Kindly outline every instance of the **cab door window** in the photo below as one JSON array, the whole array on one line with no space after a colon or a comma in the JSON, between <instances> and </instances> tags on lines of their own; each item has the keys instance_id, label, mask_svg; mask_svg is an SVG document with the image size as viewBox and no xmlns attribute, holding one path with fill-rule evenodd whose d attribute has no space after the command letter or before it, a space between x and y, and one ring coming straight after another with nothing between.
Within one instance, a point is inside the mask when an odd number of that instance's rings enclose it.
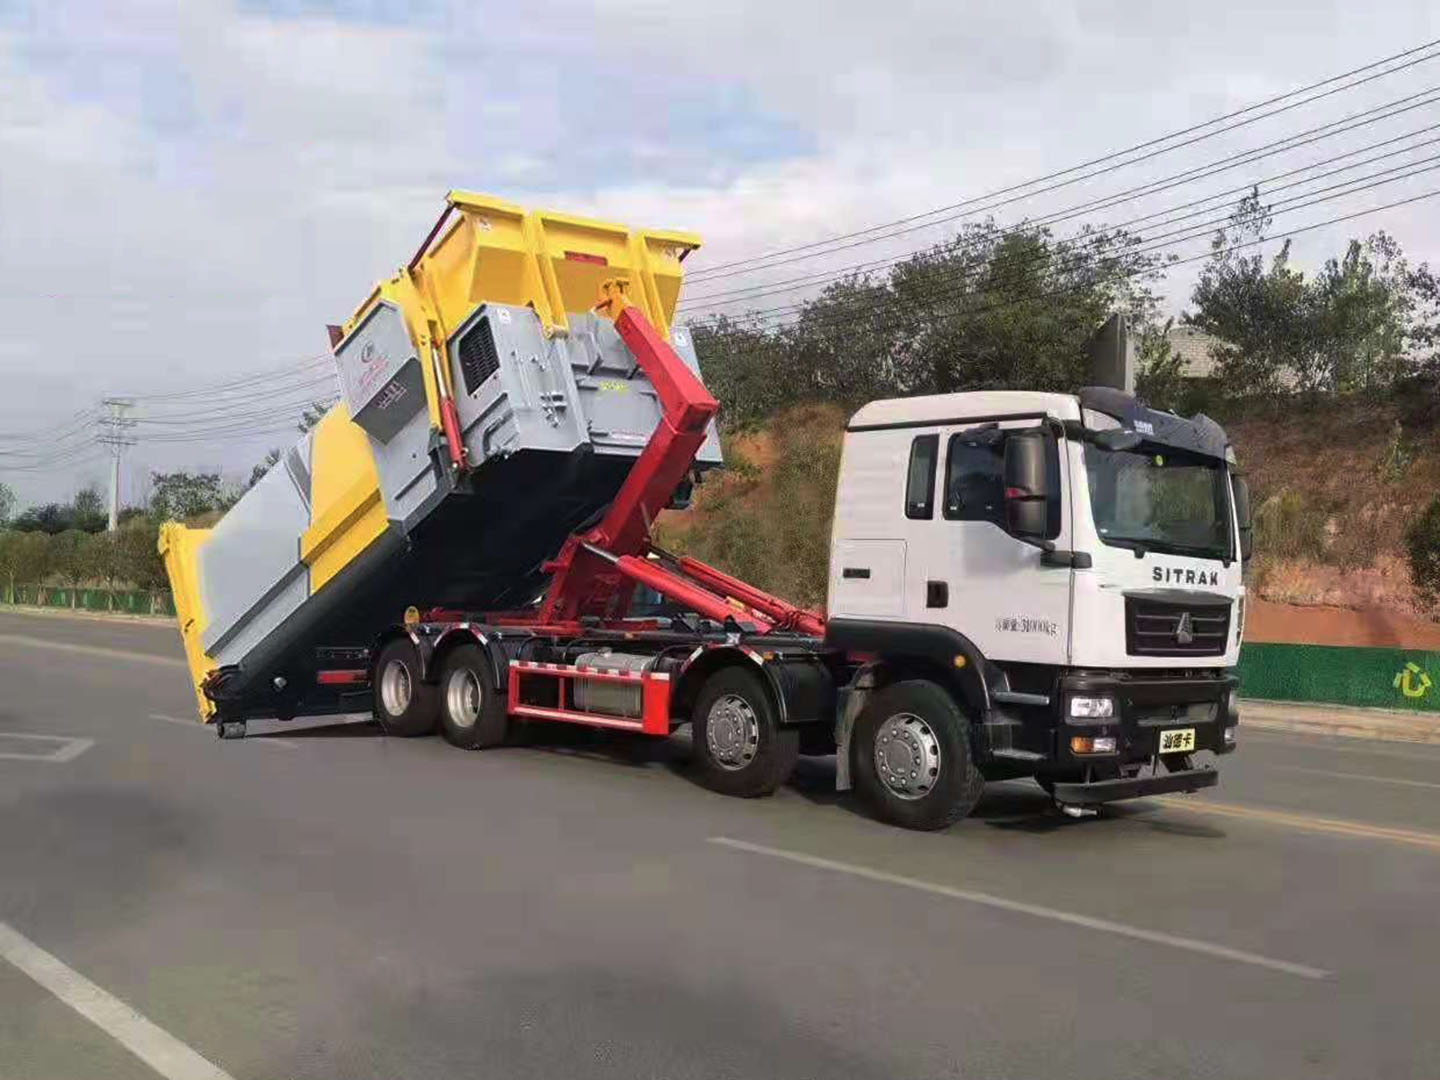
<instances>
[{"instance_id":1,"label":"cab door window","mask_svg":"<svg viewBox=\"0 0 1440 1080\"><path fill-rule=\"evenodd\" d=\"M983 441L963 432L951 436L948 443L945 475L943 516L948 520L989 521L1003 528L1005 524L1004 489L1004 442L992 437Z\"/></svg>"}]
</instances>

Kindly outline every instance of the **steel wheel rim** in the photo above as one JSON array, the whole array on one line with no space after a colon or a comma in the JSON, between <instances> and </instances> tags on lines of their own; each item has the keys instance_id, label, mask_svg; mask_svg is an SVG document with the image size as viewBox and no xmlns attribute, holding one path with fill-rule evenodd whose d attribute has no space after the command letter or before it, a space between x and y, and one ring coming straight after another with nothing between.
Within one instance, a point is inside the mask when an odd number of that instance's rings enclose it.
<instances>
[{"instance_id":1,"label":"steel wheel rim","mask_svg":"<svg viewBox=\"0 0 1440 1080\"><path fill-rule=\"evenodd\" d=\"M446 709L451 720L457 727L469 729L479 720L483 696L479 681L474 672L467 668L460 668L451 673L446 686Z\"/></svg>"},{"instance_id":2,"label":"steel wheel rim","mask_svg":"<svg viewBox=\"0 0 1440 1080\"><path fill-rule=\"evenodd\" d=\"M887 789L898 798L909 801L921 799L931 792L938 781L942 760L938 737L927 721L912 713L900 713L887 718L876 733L873 753L877 774Z\"/></svg>"},{"instance_id":3,"label":"steel wheel rim","mask_svg":"<svg viewBox=\"0 0 1440 1080\"><path fill-rule=\"evenodd\" d=\"M753 707L742 697L735 694L728 694L719 698L711 707L706 717L706 741L710 756L720 767L729 771L739 771L754 761L759 749L759 722Z\"/></svg>"},{"instance_id":4,"label":"steel wheel rim","mask_svg":"<svg viewBox=\"0 0 1440 1080\"><path fill-rule=\"evenodd\" d=\"M408 709L412 695L412 685L409 669L403 661L397 659L389 661L381 677L380 687L382 703L387 713L393 716L400 716Z\"/></svg>"}]
</instances>

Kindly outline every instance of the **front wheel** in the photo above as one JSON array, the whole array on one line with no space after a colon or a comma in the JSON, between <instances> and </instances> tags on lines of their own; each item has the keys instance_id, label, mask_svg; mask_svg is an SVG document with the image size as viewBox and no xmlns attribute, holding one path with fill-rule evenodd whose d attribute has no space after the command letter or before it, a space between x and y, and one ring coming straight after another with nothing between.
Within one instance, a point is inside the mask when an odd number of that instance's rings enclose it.
<instances>
[{"instance_id":1,"label":"front wheel","mask_svg":"<svg viewBox=\"0 0 1440 1080\"><path fill-rule=\"evenodd\" d=\"M770 795L789 778L799 754L799 731L781 726L767 690L758 675L742 668L728 666L710 676L703 685L693 713L692 728L697 767L705 784L720 793L742 797Z\"/></svg>"},{"instance_id":2,"label":"front wheel","mask_svg":"<svg viewBox=\"0 0 1440 1080\"><path fill-rule=\"evenodd\" d=\"M975 765L968 734L968 722L947 690L926 680L906 680L883 688L870 699L857 721L852 743L853 771L860 794L880 819L910 829L935 830L946 828L970 813L983 793L984 780Z\"/></svg>"}]
</instances>

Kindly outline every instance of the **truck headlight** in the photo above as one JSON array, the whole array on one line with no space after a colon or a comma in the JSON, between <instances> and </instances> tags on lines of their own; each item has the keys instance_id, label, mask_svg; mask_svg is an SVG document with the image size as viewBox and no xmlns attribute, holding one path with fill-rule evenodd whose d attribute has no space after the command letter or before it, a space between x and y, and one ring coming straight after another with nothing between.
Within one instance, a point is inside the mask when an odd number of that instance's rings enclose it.
<instances>
[{"instance_id":1,"label":"truck headlight","mask_svg":"<svg viewBox=\"0 0 1440 1080\"><path fill-rule=\"evenodd\" d=\"M1069 700L1069 715L1073 718L1096 719L1108 719L1114 717L1114 699L1110 697L1072 696Z\"/></svg>"}]
</instances>

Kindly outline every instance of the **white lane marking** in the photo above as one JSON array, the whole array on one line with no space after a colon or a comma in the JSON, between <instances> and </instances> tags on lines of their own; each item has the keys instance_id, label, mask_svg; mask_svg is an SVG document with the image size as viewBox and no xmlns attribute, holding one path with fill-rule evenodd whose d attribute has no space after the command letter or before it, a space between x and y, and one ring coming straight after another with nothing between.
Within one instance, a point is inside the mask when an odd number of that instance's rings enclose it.
<instances>
[{"instance_id":1,"label":"white lane marking","mask_svg":"<svg viewBox=\"0 0 1440 1080\"><path fill-rule=\"evenodd\" d=\"M150 714L150 718L202 732L209 732L209 727L196 720L189 720L162 714ZM264 735L242 740L249 743L255 743L289 749L298 749L298 744L291 740Z\"/></svg>"},{"instance_id":2,"label":"white lane marking","mask_svg":"<svg viewBox=\"0 0 1440 1080\"><path fill-rule=\"evenodd\" d=\"M195 720L187 720L177 717L160 714L150 714L151 719L157 720L197 730L205 730L200 722Z\"/></svg>"},{"instance_id":3,"label":"white lane marking","mask_svg":"<svg viewBox=\"0 0 1440 1080\"><path fill-rule=\"evenodd\" d=\"M0 921L0 956L76 1012L94 1024L166 1080L234 1080L231 1076L126 1004L86 978L6 924Z\"/></svg>"},{"instance_id":4,"label":"white lane marking","mask_svg":"<svg viewBox=\"0 0 1440 1080\"><path fill-rule=\"evenodd\" d=\"M925 892L980 905L1166 946L1260 967L1307 979L1326 979L1331 973L1322 969L1269 957L1205 941L1144 928L889 873L858 865L724 837L711 837L708 842L733 849L790 861L804 865Z\"/></svg>"},{"instance_id":5,"label":"white lane marking","mask_svg":"<svg viewBox=\"0 0 1440 1080\"><path fill-rule=\"evenodd\" d=\"M94 646L42 640L18 635L0 634L0 645L18 645L123 660L184 668L188 667L186 661L181 658Z\"/></svg>"},{"instance_id":6,"label":"white lane marking","mask_svg":"<svg viewBox=\"0 0 1440 1080\"><path fill-rule=\"evenodd\" d=\"M1311 768L1298 766L1280 765L1271 767L1279 770L1344 779L1356 780L1432 789L1440 789L1440 783L1356 773Z\"/></svg>"},{"instance_id":7,"label":"white lane marking","mask_svg":"<svg viewBox=\"0 0 1440 1080\"><path fill-rule=\"evenodd\" d=\"M55 763L64 763L72 760L93 746L96 740L88 738L79 738L27 733L0 733L0 748L5 748L7 739L22 740L22 746L40 743L59 743L48 751L35 746L39 753L0 749L0 759L22 760Z\"/></svg>"}]
</instances>

